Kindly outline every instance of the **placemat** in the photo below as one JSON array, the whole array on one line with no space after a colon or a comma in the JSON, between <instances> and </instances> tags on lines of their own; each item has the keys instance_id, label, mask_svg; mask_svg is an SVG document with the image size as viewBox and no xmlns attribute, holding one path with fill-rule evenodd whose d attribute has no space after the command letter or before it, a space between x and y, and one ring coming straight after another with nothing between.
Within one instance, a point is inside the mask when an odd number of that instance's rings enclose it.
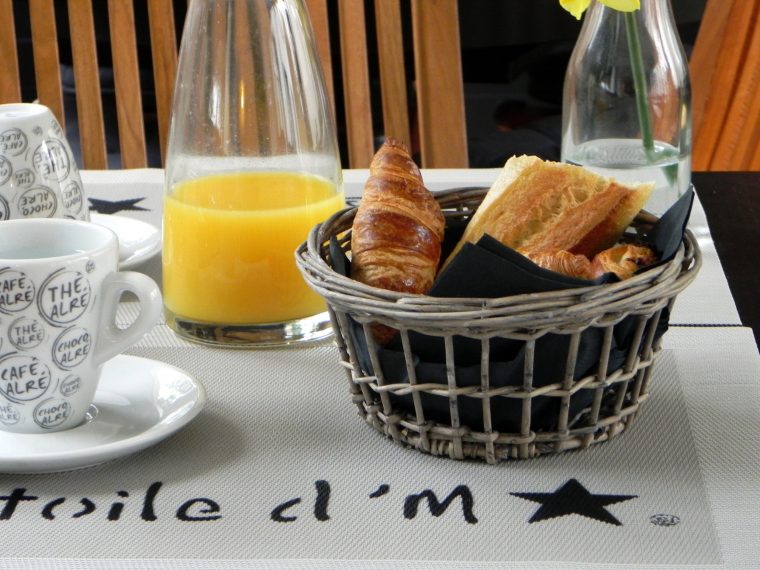
<instances>
[{"instance_id":1,"label":"placemat","mask_svg":"<svg viewBox=\"0 0 760 570\"><path fill-rule=\"evenodd\" d=\"M633 429L612 441L589 449L525 461L507 461L496 466L431 457L403 447L377 434L356 416L334 348L240 351L203 348L136 348L131 353L173 363L195 375L207 388L210 402L199 418L173 438L139 454L87 470L38 476L0 476L0 498L19 488L39 499L20 503L11 516L2 517L8 499L0 499L5 565L31 563L28 558L50 558L51 567L88 567L88 560L107 559L119 567L194 566L202 558L216 567L242 567L244 558L279 560L278 567L398 567L420 561L415 567L489 567L496 562L520 562L510 567L540 567L538 562L563 561L571 567L679 567L699 565L751 568L760 557L757 541L760 485L756 479L760 369L751 336L745 329L669 331L669 347L659 361L651 397ZM65 497L53 521L40 516L45 503ZM90 514L75 517L87 500L97 507ZM107 520L116 503L124 504L115 520ZM139 564L127 563L135 558L148 558ZM383 559L370 565L356 561ZM319 566L320 559L338 566Z\"/></svg>"}]
</instances>

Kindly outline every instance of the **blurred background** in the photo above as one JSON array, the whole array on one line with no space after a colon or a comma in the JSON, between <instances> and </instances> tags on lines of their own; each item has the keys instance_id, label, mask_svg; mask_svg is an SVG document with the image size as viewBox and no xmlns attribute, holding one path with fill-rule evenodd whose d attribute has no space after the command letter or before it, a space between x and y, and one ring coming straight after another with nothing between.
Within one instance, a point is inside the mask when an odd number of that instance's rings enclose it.
<instances>
[{"instance_id":1,"label":"blurred background","mask_svg":"<svg viewBox=\"0 0 760 570\"><path fill-rule=\"evenodd\" d=\"M471 166L488 167L501 167L508 156L521 153L534 154L550 160L560 160L561 103L564 75L581 23L564 10L558 8L558 0L463 0L459 4L469 157ZM670 0L681 39L688 56L694 43L705 6L705 0Z\"/></svg>"},{"instance_id":2,"label":"blurred background","mask_svg":"<svg viewBox=\"0 0 760 570\"><path fill-rule=\"evenodd\" d=\"M581 24L567 12L560 8L557 0L458 0L469 161L471 167L501 167L508 156L522 153L533 154L552 160L559 160L562 86L566 67ZM107 141L109 167L119 168L116 113L108 20L108 1L95 1L93 5ZM142 87L149 166L161 167L157 128L146 2L151 0L136 0L134 4ZM75 153L79 152L76 113L76 94L69 39L70 31L65 0L56 0L56 21L59 37L67 134ZM35 98L34 75L28 5L29 0L14 0L14 11L22 84L22 99L29 102ZM680 36L688 55L693 46L707 0L671 0ZM372 106L379 106L377 63L371 53L376 41L370 41L370 76L373 89ZM181 36L187 0L173 0L177 41ZM329 0L331 19L331 35L337 32L337 0ZM374 29L372 2L366 2L368 31ZM409 0L401 0L405 28L409 27ZM382 126L379 119L376 128L378 146L382 139ZM337 117L342 117L341 100L336 98ZM345 153L345 141L341 140L342 152ZM410 38L411 32L407 29L404 36ZM411 63L411 45L407 54Z\"/></svg>"}]
</instances>

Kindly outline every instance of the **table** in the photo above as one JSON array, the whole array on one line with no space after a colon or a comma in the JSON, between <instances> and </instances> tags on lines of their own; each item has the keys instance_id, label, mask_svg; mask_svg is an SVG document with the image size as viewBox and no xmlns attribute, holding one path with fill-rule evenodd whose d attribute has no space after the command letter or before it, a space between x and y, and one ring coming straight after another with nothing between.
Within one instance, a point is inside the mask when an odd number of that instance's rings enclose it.
<instances>
[{"instance_id":1,"label":"table","mask_svg":"<svg viewBox=\"0 0 760 570\"><path fill-rule=\"evenodd\" d=\"M326 344L307 348L240 351L196 346L175 337L162 322L128 353L174 364L203 382L209 402L197 419L173 437L139 453L82 471L42 475L0 475L0 527L4 531L0 567L17 568L399 568L442 569L501 568L756 568L760 555L760 459L756 451L760 430L760 361L753 336L732 300L742 278L708 240L703 240L704 268L693 285L678 297L650 401L631 432L587 450L526 461L504 462L496 466L431 457L396 445L357 419L334 348ZM145 208L116 214L160 223L162 173L155 170L82 173L88 196ZM430 189L490 184L498 171L422 171ZM358 197L367 171L346 171L346 195ZM717 215L703 200L717 245L732 224L712 227ZM160 263L154 258L138 269L160 279ZM27 498L10 513L8 497L20 489ZM703 220L706 212L697 204L693 220ZM130 319L129 306L119 318ZM722 188L720 177L709 187Z\"/></svg>"},{"instance_id":2,"label":"table","mask_svg":"<svg viewBox=\"0 0 760 570\"><path fill-rule=\"evenodd\" d=\"M706 212L714 243L724 270L743 325L751 327L760 347L760 302L758 294L760 290L760 268L756 262L760 243L760 172L696 172L693 177L695 187Z\"/></svg>"}]
</instances>

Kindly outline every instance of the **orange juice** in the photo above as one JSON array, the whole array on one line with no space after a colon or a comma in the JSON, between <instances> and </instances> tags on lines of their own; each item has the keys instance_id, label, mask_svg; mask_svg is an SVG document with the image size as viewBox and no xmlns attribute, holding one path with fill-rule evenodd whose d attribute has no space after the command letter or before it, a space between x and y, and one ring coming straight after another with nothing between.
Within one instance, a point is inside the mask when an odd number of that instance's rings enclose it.
<instances>
[{"instance_id":1,"label":"orange juice","mask_svg":"<svg viewBox=\"0 0 760 570\"><path fill-rule=\"evenodd\" d=\"M182 182L174 186L164 203L163 290L165 306L175 315L194 321L223 324L252 324L282 322L316 314L326 309L323 300L306 286L295 263L294 250L305 240L310 229L344 206L343 196L330 181L318 177L290 172L240 172L207 176Z\"/></svg>"}]
</instances>

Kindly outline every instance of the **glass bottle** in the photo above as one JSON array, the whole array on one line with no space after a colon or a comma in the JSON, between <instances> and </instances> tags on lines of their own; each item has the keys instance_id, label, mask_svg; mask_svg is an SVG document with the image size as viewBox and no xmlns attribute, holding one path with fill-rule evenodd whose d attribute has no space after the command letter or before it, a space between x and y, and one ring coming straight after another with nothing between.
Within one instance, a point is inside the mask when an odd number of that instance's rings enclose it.
<instances>
[{"instance_id":1,"label":"glass bottle","mask_svg":"<svg viewBox=\"0 0 760 570\"><path fill-rule=\"evenodd\" d=\"M332 331L324 302L304 282L295 263L294 252L313 226L344 206L341 167L334 123L304 1L300 0L194 0L190 4L182 38L167 151L164 210L163 291L168 324L182 336L214 344L251 346L286 344L325 337Z\"/></svg>"},{"instance_id":2,"label":"glass bottle","mask_svg":"<svg viewBox=\"0 0 760 570\"><path fill-rule=\"evenodd\" d=\"M561 154L563 161L578 164L622 182L656 182L655 190L644 209L661 216L688 188L691 181L691 97L687 60L679 38L669 0L641 0L641 9L628 13L617 11L593 0L587 12L567 69L563 95L563 120Z\"/></svg>"}]
</instances>

